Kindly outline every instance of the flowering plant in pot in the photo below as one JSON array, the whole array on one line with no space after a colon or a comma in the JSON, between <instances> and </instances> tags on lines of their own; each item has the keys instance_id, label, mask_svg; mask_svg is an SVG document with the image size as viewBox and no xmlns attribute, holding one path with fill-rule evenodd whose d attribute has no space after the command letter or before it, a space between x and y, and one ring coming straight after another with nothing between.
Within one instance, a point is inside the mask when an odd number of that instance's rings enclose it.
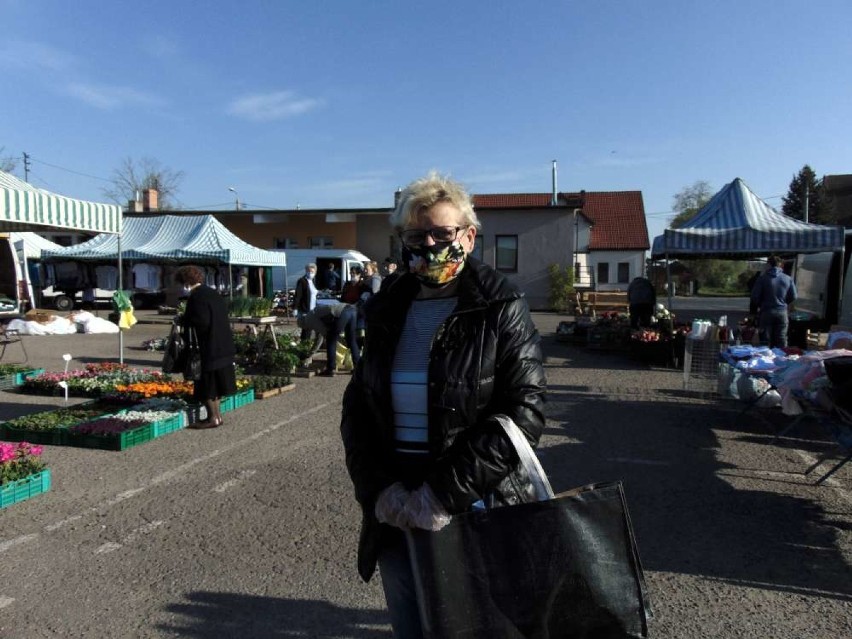
<instances>
[{"instance_id":1,"label":"flowering plant in pot","mask_svg":"<svg viewBox=\"0 0 852 639\"><path fill-rule=\"evenodd\" d=\"M41 446L35 446L26 442L12 443L0 442L0 486L28 477L45 469L46 465L41 457L43 449Z\"/></svg>"},{"instance_id":2,"label":"flowering plant in pot","mask_svg":"<svg viewBox=\"0 0 852 639\"><path fill-rule=\"evenodd\" d=\"M128 418L117 415L115 416L104 417L90 421L77 424L73 426L69 429L72 433L84 435L91 435L106 436L120 433L144 426L151 421L141 418Z\"/></svg>"}]
</instances>

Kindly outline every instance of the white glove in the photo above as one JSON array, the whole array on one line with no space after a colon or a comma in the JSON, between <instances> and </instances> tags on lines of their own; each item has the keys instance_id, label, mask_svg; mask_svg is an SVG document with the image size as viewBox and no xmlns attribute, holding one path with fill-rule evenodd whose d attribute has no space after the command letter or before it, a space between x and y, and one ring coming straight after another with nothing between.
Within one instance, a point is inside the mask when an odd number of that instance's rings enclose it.
<instances>
[{"instance_id":1,"label":"white glove","mask_svg":"<svg viewBox=\"0 0 852 639\"><path fill-rule=\"evenodd\" d=\"M402 515L410 493L400 482L396 482L382 491L377 498L374 510L375 516L380 523L385 523L400 528L405 527Z\"/></svg>"},{"instance_id":2,"label":"white glove","mask_svg":"<svg viewBox=\"0 0 852 639\"><path fill-rule=\"evenodd\" d=\"M424 483L420 487L409 494L402 513L403 523L410 528L418 528L437 532L450 523L451 517L437 498L428 484Z\"/></svg>"}]
</instances>

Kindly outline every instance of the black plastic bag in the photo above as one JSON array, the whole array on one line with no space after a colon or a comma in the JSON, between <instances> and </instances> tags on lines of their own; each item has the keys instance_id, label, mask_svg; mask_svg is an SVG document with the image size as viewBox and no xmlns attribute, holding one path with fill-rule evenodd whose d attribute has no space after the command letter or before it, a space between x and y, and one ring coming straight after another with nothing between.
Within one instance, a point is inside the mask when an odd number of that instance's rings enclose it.
<instances>
[{"instance_id":1,"label":"black plastic bag","mask_svg":"<svg viewBox=\"0 0 852 639\"><path fill-rule=\"evenodd\" d=\"M586 487L558 495L554 499L456 515L448 526L436 533L420 530L407 532L424 633L429 638L534 638L538 639L647 637L647 622L650 612L645 583L621 483L615 482Z\"/></svg>"},{"instance_id":2,"label":"black plastic bag","mask_svg":"<svg viewBox=\"0 0 852 639\"><path fill-rule=\"evenodd\" d=\"M192 381L198 381L202 375L202 367L200 351L196 333L194 327L189 327L188 332L188 339L187 343L185 364L183 373L185 380Z\"/></svg>"},{"instance_id":3,"label":"black plastic bag","mask_svg":"<svg viewBox=\"0 0 852 639\"><path fill-rule=\"evenodd\" d=\"M186 345L178 325L174 324L168 337L166 342L164 355L162 363L162 369L164 373L174 373L183 372L186 362Z\"/></svg>"}]
</instances>

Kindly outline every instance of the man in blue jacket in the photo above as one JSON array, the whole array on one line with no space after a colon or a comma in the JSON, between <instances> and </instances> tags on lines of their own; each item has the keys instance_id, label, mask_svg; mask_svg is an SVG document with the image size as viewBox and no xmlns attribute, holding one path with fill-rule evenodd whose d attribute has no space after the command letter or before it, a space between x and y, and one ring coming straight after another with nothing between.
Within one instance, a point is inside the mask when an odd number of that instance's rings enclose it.
<instances>
[{"instance_id":1,"label":"man in blue jacket","mask_svg":"<svg viewBox=\"0 0 852 639\"><path fill-rule=\"evenodd\" d=\"M768 259L768 268L757 280L751 292L751 300L753 305L757 307L759 315L758 325L761 343L768 344L772 348L778 347L783 348L787 346L788 316L788 305L794 302L798 296L794 281L781 269L782 261L778 256L773 256Z\"/></svg>"}]
</instances>

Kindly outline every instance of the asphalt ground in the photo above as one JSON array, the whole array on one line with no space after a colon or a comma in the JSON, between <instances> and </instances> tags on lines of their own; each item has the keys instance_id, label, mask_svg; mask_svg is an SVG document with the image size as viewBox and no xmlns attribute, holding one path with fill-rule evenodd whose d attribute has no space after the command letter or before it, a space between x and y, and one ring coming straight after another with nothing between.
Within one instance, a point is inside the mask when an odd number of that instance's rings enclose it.
<instances>
[{"instance_id":1,"label":"asphalt ground","mask_svg":"<svg viewBox=\"0 0 852 639\"><path fill-rule=\"evenodd\" d=\"M47 447L45 455L54 475L52 491L0 511L0 637L391 637L379 581L363 584L355 572L355 550L360 517L344 466L338 429L341 397L349 376L332 378L295 379L295 390L227 413L225 427L211 431L181 431L123 452ZM625 356L555 341L555 329L562 316L537 312L534 317L542 335L549 386L546 429L538 453L556 491L593 482L620 479L624 484L654 607L650 636L676 639L715 637L831 638L852 636L852 463L819 487L803 471L825 453L838 457L840 452L818 424L806 423L778 442L772 436L788 421L774 409L755 410L742 417L739 403L683 388L683 371L645 366ZM25 337L29 363L52 370L64 369L63 353L73 354L72 364L118 359L118 337L111 335ZM161 354L138 349L143 340L167 335L168 323L139 324L124 335L124 361L137 366L158 365ZM0 420L64 404L64 399L0 391ZM20 351L12 344L3 361L14 361Z\"/></svg>"}]
</instances>

